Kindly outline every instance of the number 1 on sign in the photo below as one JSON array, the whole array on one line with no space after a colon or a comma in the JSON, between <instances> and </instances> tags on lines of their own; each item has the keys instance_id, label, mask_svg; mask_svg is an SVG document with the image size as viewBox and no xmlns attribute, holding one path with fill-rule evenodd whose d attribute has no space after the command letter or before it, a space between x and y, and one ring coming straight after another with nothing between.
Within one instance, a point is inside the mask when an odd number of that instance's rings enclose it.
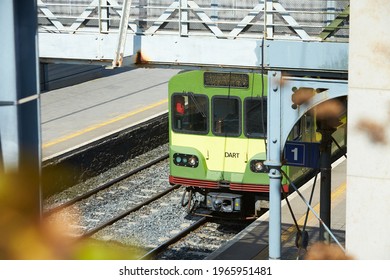
<instances>
[{"instance_id":1,"label":"number 1 on sign","mask_svg":"<svg viewBox=\"0 0 390 280\"><path fill-rule=\"evenodd\" d=\"M298 159L298 148L297 147L291 150L291 151L294 155L294 161L297 161Z\"/></svg>"}]
</instances>

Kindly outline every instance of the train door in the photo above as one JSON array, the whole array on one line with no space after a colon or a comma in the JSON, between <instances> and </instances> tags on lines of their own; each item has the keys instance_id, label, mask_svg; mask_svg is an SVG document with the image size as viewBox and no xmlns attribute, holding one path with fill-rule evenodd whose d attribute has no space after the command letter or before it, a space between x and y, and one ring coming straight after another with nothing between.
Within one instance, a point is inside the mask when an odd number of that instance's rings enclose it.
<instances>
[{"instance_id":1,"label":"train door","mask_svg":"<svg viewBox=\"0 0 390 280\"><path fill-rule=\"evenodd\" d=\"M243 172L242 168L245 157L245 149L239 139L242 130L241 123L241 99L235 96L214 96L212 99L212 131L215 136L221 136L219 137L214 137L215 141L213 148L213 152L216 156L217 162L214 163L219 166L218 170L221 170L222 181L230 181L232 172Z\"/></svg>"}]
</instances>

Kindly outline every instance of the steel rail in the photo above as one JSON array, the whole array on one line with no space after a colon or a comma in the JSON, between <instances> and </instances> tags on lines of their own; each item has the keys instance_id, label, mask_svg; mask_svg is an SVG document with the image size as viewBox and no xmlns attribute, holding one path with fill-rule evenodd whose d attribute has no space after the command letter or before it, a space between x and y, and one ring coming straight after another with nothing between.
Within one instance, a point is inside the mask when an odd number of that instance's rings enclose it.
<instances>
[{"instance_id":1,"label":"steel rail","mask_svg":"<svg viewBox=\"0 0 390 280\"><path fill-rule=\"evenodd\" d=\"M110 225L111 225L117 221L134 212L156 200L176 189L182 186L180 185L175 185L157 194L145 201L133 207L132 208L121 213L115 217L101 224L93 229L88 231L80 236L77 237L77 239L84 239L91 236L92 235L104 228Z\"/></svg>"},{"instance_id":2,"label":"steel rail","mask_svg":"<svg viewBox=\"0 0 390 280\"><path fill-rule=\"evenodd\" d=\"M175 243L191 232L195 230L207 222L210 219L207 217L203 217L190 226L171 238L162 244L147 253L138 260L144 260L151 259L163 251L169 246Z\"/></svg>"},{"instance_id":3,"label":"steel rail","mask_svg":"<svg viewBox=\"0 0 390 280\"><path fill-rule=\"evenodd\" d=\"M43 213L44 216L48 216L74 204L99 192L100 191L105 189L131 176L151 166L168 158L169 158L169 154L167 153L157 158L152 161L145 164L131 171L116 178L97 187L66 202L62 204L47 210Z\"/></svg>"}]
</instances>

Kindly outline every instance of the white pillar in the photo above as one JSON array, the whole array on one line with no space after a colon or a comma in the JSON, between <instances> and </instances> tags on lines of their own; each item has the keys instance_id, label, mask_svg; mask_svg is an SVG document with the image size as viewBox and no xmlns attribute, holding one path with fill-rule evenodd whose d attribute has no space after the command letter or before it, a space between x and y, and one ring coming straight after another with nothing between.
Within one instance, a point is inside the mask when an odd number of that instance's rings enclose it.
<instances>
[{"instance_id":1,"label":"white pillar","mask_svg":"<svg viewBox=\"0 0 390 280\"><path fill-rule=\"evenodd\" d=\"M346 220L346 250L357 259L390 259L390 135L390 18L387 13L390 9L390 0L361 0L359 1L351 1L349 57L349 86L348 109L348 150Z\"/></svg>"}]
</instances>

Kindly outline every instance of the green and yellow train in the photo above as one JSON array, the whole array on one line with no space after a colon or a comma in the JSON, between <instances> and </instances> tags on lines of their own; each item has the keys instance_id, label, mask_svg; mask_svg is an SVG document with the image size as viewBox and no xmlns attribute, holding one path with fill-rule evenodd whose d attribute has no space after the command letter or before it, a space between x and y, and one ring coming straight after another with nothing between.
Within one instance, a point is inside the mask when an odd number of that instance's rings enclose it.
<instances>
[{"instance_id":1,"label":"green and yellow train","mask_svg":"<svg viewBox=\"0 0 390 280\"><path fill-rule=\"evenodd\" d=\"M169 123L170 183L186 186L186 191L183 195L182 204L190 211L196 208L201 209L207 209L215 213L220 212L255 217L259 212L263 201L268 200L269 188L268 168L263 164L266 159L267 99L267 76L256 73L232 73L200 71L188 71L177 74L169 82ZM295 126L290 135L290 139L304 141L319 142L320 134L316 132L315 116L307 114ZM284 166L283 169L290 178L297 180L307 173L310 169ZM288 192L289 187L285 178L282 182L283 189ZM340 145L343 145L344 136L342 132Z\"/></svg>"}]
</instances>

